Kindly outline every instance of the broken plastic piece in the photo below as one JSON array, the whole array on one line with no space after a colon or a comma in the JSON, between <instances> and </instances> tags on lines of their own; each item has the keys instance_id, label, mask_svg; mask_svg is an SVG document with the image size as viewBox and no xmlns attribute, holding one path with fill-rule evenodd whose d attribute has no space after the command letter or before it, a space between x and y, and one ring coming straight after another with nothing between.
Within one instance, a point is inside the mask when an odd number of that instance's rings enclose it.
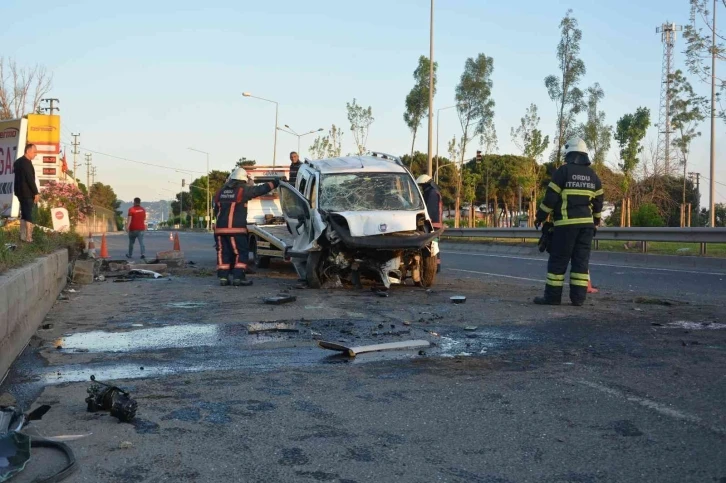
<instances>
[{"instance_id":1,"label":"broken plastic piece","mask_svg":"<svg viewBox=\"0 0 726 483\"><path fill-rule=\"evenodd\" d=\"M455 304L462 304L466 302L466 297L464 296L453 296L449 299Z\"/></svg>"},{"instance_id":2,"label":"broken plastic piece","mask_svg":"<svg viewBox=\"0 0 726 483\"><path fill-rule=\"evenodd\" d=\"M411 340L406 341L378 344L365 346L351 347L344 346L338 343L323 341L318 341L318 345L322 348L347 353L350 357L354 357L359 354L371 352L390 350L405 350L414 349L422 347L429 347L430 343L425 340Z\"/></svg>"},{"instance_id":3,"label":"broken plastic piece","mask_svg":"<svg viewBox=\"0 0 726 483\"><path fill-rule=\"evenodd\" d=\"M138 269L133 269L128 273L131 275L137 275L147 277L153 277L154 279L158 279L163 277L162 275L157 272L151 271L152 270Z\"/></svg>"},{"instance_id":4,"label":"broken plastic piece","mask_svg":"<svg viewBox=\"0 0 726 483\"><path fill-rule=\"evenodd\" d=\"M466 331L476 331L478 327L476 326L468 326L463 329Z\"/></svg>"},{"instance_id":5,"label":"broken plastic piece","mask_svg":"<svg viewBox=\"0 0 726 483\"><path fill-rule=\"evenodd\" d=\"M252 334L253 333L266 332L272 331L281 332L299 332L299 330L294 323L284 322L263 322L259 323L251 323L247 325L248 332Z\"/></svg>"},{"instance_id":6,"label":"broken plastic piece","mask_svg":"<svg viewBox=\"0 0 726 483\"><path fill-rule=\"evenodd\" d=\"M293 302L297 300L296 296L294 296L283 294L282 294L264 299L265 304L275 305L279 305Z\"/></svg>"}]
</instances>

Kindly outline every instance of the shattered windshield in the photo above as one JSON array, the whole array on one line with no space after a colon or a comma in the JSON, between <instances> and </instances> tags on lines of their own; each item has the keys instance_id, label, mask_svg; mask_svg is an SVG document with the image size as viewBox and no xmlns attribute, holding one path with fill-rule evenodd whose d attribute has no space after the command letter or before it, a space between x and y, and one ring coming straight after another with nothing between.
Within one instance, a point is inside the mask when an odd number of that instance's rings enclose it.
<instances>
[{"instance_id":1,"label":"shattered windshield","mask_svg":"<svg viewBox=\"0 0 726 483\"><path fill-rule=\"evenodd\" d=\"M420 210L424 208L418 189L409 175L402 173L348 173L322 176L319 201L320 209L337 212L347 211L398 210Z\"/></svg>"}]
</instances>

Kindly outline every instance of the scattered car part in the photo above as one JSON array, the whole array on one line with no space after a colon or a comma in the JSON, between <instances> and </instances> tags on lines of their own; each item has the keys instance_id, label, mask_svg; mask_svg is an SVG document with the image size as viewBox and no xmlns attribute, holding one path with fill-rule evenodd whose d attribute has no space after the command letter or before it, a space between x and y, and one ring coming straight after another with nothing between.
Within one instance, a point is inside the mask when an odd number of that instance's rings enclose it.
<instances>
[{"instance_id":1,"label":"scattered car part","mask_svg":"<svg viewBox=\"0 0 726 483\"><path fill-rule=\"evenodd\" d=\"M345 346L334 342L324 341L318 341L318 344L321 348L341 352L347 353L350 357L354 357L359 354L373 352L391 350L403 350L416 349L422 347L429 347L430 343L425 340L410 340L404 341L387 343L364 346L352 347Z\"/></svg>"},{"instance_id":2,"label":"scattered car part","mask_svg":"<svg viewBox=\"0 0 726 483\"><path fill-rule=\"evenodd\" d=\"M96 380L95 375L91 375L90 379L94 382L87 390L89 395L86 399L87 407L88 412L106 411L110 411L111 416L117 418L122 422L128 422L134 419L138 405L136 401L130 397L129 393L116 386L109 385Z\"/></svg>"},{"instance_id":3,"label":"scattered car part","mask_svg":"<svg viewBox=\"0 0 726 483\"><path fill-rule=\"evenodd\" d=\"M265 298L264 301L265 304L274 305L279 305L294 302L298 299L296 296L285 294L279 294L279 295L272 297Z\"/></svg>"},{"instance_id":4,"label":"scattered car part","mask_svg":"<svg viewBox=\"0 0 726 483\"><path fill-rule=\"evenodd\" d=\"M466 302L466 297L464 296L454 296L450 297L451 302L455 304L462 304Z\"/></svg>"},{"instance_id":5,"label":"scattered car part","mask_svg":"<svg viewBox=\"0 0 726 483\"><path fill-rule=\"evenodd\" d=\"M478 327L476 326L467 326L463 328L465 329L463 330L468 331L476 331Z\"/></svg>"},{"instance_id":6,"label":"scattered car part","mask_svg":"<svg viewBox=\"0 0 726 483\"><path fill-rule=\"evenodd\" d=\"M299 329L297 328L295 323L283 322L262 322L260 323L251 323L247 325L248 333L252 334L262 332L299 332Z\"/></svg>"},{"instance_id":7,"label":"scattered car part","mask_svg":"<svg viewBox=\"0 0 726 483\"><path fill-rule=\"evenodd\" d=\"M129 275L136 275L146 277L153 277L154 279L158 279L163 277L162 275L157 272L151 271L152 270L138 269L133 269L129 271Z\"/></svg>"}]
</instances>

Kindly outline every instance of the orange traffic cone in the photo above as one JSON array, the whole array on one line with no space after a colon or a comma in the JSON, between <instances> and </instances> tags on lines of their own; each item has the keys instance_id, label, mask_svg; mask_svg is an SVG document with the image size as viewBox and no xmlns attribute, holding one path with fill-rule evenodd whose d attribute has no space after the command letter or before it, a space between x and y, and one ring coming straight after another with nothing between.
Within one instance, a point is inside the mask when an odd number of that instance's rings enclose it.
<instances>
[{"instance_id":1,"label":"orange traffic cone","mask_svg":"<svg viewBox=\"0 0 726 483\"><path fill-rule=\"evenodd\" d=\"M178 233L175 233L174 243L173 250L176 251L181 251L180 246L180 242Z\"/></svg>"},{"instance_id":2,"label":"orange traffic cone","mask_svg":"<svg viewBox=\"0 0 726 483\"><path fill-rule=\"evenodd\" d=\"M592 286L591 281L589 278L588 280L587 292L588 294L593 293L598 293L599 291L598 289Z\"/></svg>"},{"instance_id":3,"label":"orange traffic cone","mask_svg":"<svg viewBox=\"0 0 726 483\"><path fill-rule=\"evenodd\" d=\"M173 232L170 232L169 237L169 241L173 243L174 239L174 235Z\"/></svg>"},{"instance_id":4,"label":"orange traffic cone","mask_svg":"<svg viewBox=\"0 0 726 483\"><path fill-rule=\"evenodd\" d=\"M105 259L110 258L108 251L106 237L105 233L104 232L102 236L101 245L100 258Z\"/></svg>"}]
</instances>

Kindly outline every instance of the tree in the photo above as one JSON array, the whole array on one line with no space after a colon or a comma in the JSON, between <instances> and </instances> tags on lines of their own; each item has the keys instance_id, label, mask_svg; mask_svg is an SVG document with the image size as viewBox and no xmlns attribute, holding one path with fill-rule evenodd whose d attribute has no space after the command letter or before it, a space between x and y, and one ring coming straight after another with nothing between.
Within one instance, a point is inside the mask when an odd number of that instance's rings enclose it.
<instances>
[{"instance_id":1,"label":"tree","mask_svg":"<svg viewBox=\"0 0 726 483\"><path fill-rule=\"evenodd\" d=\"M722 203L716 203L714 206L714 221L715 219L714 227L726 227L726 204ZM710 219L710 213L708 209L704 208L701 212L700 220L704 220L707 225Z\"/></svg>"},{"instance_id":2,"label":"tree","mask_svg":"<svg viewBox=\"0 0 726 483\"><path fill-rule=\"evenodd\" d=\"M586 143L590 152L590 159L594 165L602 165L605 161L606 157L611 145L613 130L612 126L606 125L605 120L605 113L598 110L598 106L604 97L604 92L598 83L596 83L587 89L587 121L578 128L579 134Z\"/></svg>"},{"instance_id":3,"label":"tree","mask_svg":"<svg viewBox=\"0 0 726 483\"><path fill-rule=\"evenodd\" d=\"M248 159L244 157L242 157L236 162L235 167L239 168L240 167L244 168L256 166L256 160ZM210 189L211 191L211 186Z\"/></svg>"},{"instance_id":4,"label":"tree","mask_svg":"<svg viewBox=\"0 0 726 483\"><path fill-rule=\"evenodd\" d=\"M194 179L190 184L190 189L191 195L190 204L197 208L197 210L206 214L207 204L206 198L207 192L207 175ZM212 170L209 177L209 191L211 200L225 183L231 172L226 171ZM242 167L247 167L254 166L254 160L247 161L245 157L238 161L238 167L243 159L247 163L253 163L242 165ZM189 197L189 193L185 193L185 198ZM185 206L187 200L185 199Z\"/></svg>"},{"instance_id":5,"label":"tree","mask_svg":"<svg viewBox=\"0 0 726 483\"><path fill-rule=\"evenodd\" d=\"M428 113L429 103L429 89L430 61L427 57L423 55L419 57L418 65L413 74L415 82L414 86L406 97L405 101L406 109L403 116L406 123L413 135L411 150L411 155L413 156L416 137L417 132L423 118ZM434 62L433 70L434 74L433 82L434 84L434 96L436 93L436 85L437 79L436 75L438 63Z\"/></svg>"},{"instance_id":6,"label":"tree","mask_svg":"<svg viewBox=\"0 0 726 483\"><path fill-rule=\"evenodd\" d=\"M584 108L583 93L577 86L586 72L585 64L579 57L582 31L577 28L578 24L577 20L571 16L573 10L568 10L565 16L560 23L561 37L557 50L557 56L559 63L559 70L558 75L551 75L546 77L544 82L551 100L555 102L557 109L557 127L555 141L555 149L552 154L551 159L558 167L561 163L561 155L562 147L574 129L575 118Z\"/></svg>"},{"instance_id":7,"label":"tree","mask_svg":"<svg viewBox=\"0 0 726 483\"><path fill-rule=\"evenodd\" d=\"M491 97L493 82L491 78L493 70L493 59L480 52L476 59L468 58L465 63L464 71L456 88L456 98L457 110L462 131L457 154L463 166L467 143L476 135L482 135L494 116L494 110L495 102ZM460 172L458 180L455 221L455 227L459 227L461 190L462 177Z\"/></svg>"},{"instance_id":8,"label":"tree","mask_svg":"<svg viewBox=\"0 0 726 483\"><path fill-rule=\"evenodd\" d=\"M20 67L15 60L0 57L0 120L20 118L29 113L39 112L41 99L49 92L52 84L52 77L43 66L39 65L32 67Z\"/></svg>"},{"instance_id":9,"label":"tree","mask_svg":"<svg viewBox=\"0 0 726 483\"><path fill-rule=\"evenodd\" d=\"M492 118L489 118L486 122L484 126L483 130L480 136L480 149L481 147L485 155L494 154L499 150L497 133Z\"/></svg>"},{"instance_id":10,"label":"tree","mask_svg":"<svg viewBox=\"0 0 726 483\"><path fill-rule=\"evenodd\" d=\"M671 99L671 127L676 131L676 137L671 143L678 149L683 167L683 179L682 204L686 205L686 178L688 158L692 141L702 134L695 129L699 123L703 121L705 117L701 109L705 99L696 95L691 85L680 70L670 75L670 84L669 95Z\"/></svg>"},{"instance_id":11,"label":"tree","mask_svg":"<svg viewBox=\"0 0 726 483\"><path fill-rule=\"evenodd\" d=\"M520 124L516 129L511 127L511 137L513 142L520 150L524 158L531 160L531 162L523 164L521 170L518 174L519 184L531 199L535 199L541 170L537 162L549 145L549 136L542 136L542 132L538 127L540 120L536 106L533 102L526 111L525 116L520 120Z\"/></svg>"},{"instance_id":12,"label":"tree","mask_svg":"<svg viewBox=\"0 0 726 483\"><path fill-rule=\"evenodd\" d=\"M117 226L123 226L123 222L122 213L119 209L121 203L118 199L112 187L96 181L90 188L90 202L95 206L106 208L114 212Z\"/></svg>"},{"instance_id":13,"label":"tree","mask_svg":"<svg viewBox=\"0 0 726 483\"><path fill-rule=\"evenodd\" d=\"M317 136L313 143L309 148L309 151L312 159L322 159L338 157L342 154L342 139L343 131L333 124L328 132L328 136Z\"/></svg>"},{"instance_id":14,"label":"tree","mask_svg":"<svg viewBox=\"0 0 726 483\"><path fill-rule=\"evenodd\" d=\"M370 126L374 121L371 107L365 108L357 104L355 97L352 103L346 103L347 115L349 121L351 125L351 131L353 134L358 154L362 154L365 152Z\"/></svg>"},{"instance_id":15,"label":"tree","mask_svg":"<svg viewBox=\"0 0 726 483\"><path fill-rule=\"evenodd\" d=\"M644 203L632 214L632 225L639 227L661 227L665 226L665 222L659 212L657 206L651 203Z\"/></svg>"},{"instance_id":16,"label":"tree","mask_svg":"<svg viewBox=\"0 0 726 483\"><path fill-rule=\"evenodd\" d=\"M649 108L639 107L634 114L626 114L618 120L615 136L620 148L620 156L622 163L618 165L625 175L623 189L627 197L633 176L633 172L639 161L639 155L642 151L641 143L646 134L647 130L650 125L650 113Z\"/></svg>"}]
</instances>

